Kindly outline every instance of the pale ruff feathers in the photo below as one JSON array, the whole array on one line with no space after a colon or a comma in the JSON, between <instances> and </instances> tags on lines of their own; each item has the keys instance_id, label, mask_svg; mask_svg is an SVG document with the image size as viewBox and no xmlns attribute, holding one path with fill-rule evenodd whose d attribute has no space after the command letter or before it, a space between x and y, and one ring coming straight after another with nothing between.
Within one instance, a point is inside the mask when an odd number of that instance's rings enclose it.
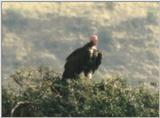
<instances>
[{"instance_id":1,"label":"pale ruff feathers","mask_svg":"<svg viewBox=\"0 0 160 118\"><path fill-rule=\"evenodd\" d=\"M91 72L86 76L90 79L92 79L92 72Z\"/></svg>"},{"instance_id":2,"label":"pale ruff feathers","mask_svg":"<svg viewBox=\"0 0 160 118\"><path fill-rule=\"evenodd\" d=\"M90 51L90 57L93 57L93 54L96 49L97 51L97 47L96 46L92 46L89 51Z\"/></svg>"},{"instance_id":3,"label":"pale ruff feathers","mask_svg":"<svg viewBox=\"0 0 160 118\"><path fill-rule=\"evenodd\" d=\"M93 54L96 49L97 51L97 47L95 46L93 46L89 49L90 53L90 57L93 57L94 54ZM87 75L88 78L91 79L92 79L92 72L89 72Z\"/></svg>"}]
</instances>

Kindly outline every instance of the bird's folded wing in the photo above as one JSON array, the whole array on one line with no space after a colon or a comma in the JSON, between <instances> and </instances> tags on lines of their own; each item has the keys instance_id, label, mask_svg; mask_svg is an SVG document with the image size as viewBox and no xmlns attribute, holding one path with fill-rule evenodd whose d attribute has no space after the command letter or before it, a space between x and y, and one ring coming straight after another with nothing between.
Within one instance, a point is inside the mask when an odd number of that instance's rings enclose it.
<instances>
[{"instance_id":1,"label":"bird's folded wing","mask_svg":"<svg viewBox=\"0 0 160 118\"><path fill-rule=\"evenodd\" d=\"M102 54L101 51L97 50L98 55L97 56L92 68L92 71L95 72L95 71L99 66L101 63L102 58Z\"/></svg>"},{"instance_id":2,"label":"bird's folded wing","mask_svg":"<svg viewBox=\"0 0 160 118\"><path fill-rule=\"evenodd\" d=\"M70 60L70 59L75 57L81 53L82 49L83 48L79 48L77 49L70 54L66 59L67 61Z\"/></svg>"}]
</instances>

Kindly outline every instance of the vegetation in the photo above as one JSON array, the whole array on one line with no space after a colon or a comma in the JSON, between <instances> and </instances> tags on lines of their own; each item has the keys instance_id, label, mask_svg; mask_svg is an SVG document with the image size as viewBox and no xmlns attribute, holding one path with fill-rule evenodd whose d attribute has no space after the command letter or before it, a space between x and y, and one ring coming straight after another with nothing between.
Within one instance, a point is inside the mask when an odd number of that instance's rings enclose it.
<instances>
[{"instance_id":1,"label":"vegetation","mask_svg":"<svg viewBox=\"0 0 160 118\"><path fill-rule=\"evenodd\" d=\"M121 117L130 116L134 116L141 117L139 116L148 117L146 116L154 117L158 117L159 97L157 91L151 93L148 87L142 86L135 88L128 86L126 82L119 77L111 78L106 78L99 81L89 80L83 77L79 78L71 79L64 81L61 80L61 75L48 68L41 67L37 69L23 69L16 72L15 74L11 75L9 79L13 79L12 83L8 83L8 87L2 87L2 110L3 116L44 116L46 117L53 116L57 117L62 116L91 116L89 117L96 116L112 116L116 117L117 116Z\"/></svg>"}]
</instances>

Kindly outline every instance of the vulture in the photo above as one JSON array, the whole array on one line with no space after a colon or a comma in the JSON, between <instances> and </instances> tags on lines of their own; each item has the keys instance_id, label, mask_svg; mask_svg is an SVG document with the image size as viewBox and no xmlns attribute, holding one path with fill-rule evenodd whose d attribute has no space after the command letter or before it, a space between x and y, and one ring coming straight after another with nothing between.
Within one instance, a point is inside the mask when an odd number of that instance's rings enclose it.
<instances>
[{"instance_id":1,"label":"vulture","mask_svg":"<svg viewBox=\"0 0 160 118\"><path fill-rule=\"evenodd\" d=\"M62 79L68 79L68 78L72 79L76 78L82 73L84 73L84 76L88 78L89 79L91 79L93 74L98 68L101 63L102 57L102 52L97 49L98 37L97 35L91 35L90 37L90 41L82 47L77 49L74 51L66 58L66 62L64 67L64 71L62 77Z\"/></svg>"}]
</instances>

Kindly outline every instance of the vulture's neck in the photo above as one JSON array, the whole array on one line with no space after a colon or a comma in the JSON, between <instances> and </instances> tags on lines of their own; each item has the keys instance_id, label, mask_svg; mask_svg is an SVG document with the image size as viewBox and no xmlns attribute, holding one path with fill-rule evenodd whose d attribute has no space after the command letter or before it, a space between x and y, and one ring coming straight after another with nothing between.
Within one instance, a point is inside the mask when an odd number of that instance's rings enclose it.
<instances>
[{"instance_id":1,"label":"vulture's neck","mask_svg":"<svg viewBox=\"0 0 160 118\"><path fill-rule=\"evenodd\" d=\"M97 45L95 45L91 42L87 43L84 47L89 48L97 49Z\"/></svg>"}]
</instances>

